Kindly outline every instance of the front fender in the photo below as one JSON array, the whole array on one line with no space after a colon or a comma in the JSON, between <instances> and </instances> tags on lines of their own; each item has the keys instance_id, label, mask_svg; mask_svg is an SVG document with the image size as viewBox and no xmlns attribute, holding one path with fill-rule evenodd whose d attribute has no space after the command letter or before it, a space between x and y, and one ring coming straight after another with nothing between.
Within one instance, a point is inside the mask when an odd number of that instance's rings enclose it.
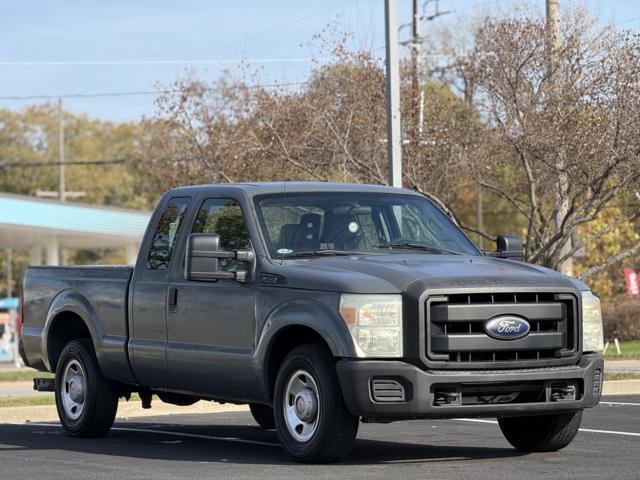
<instances>
[{"instance_id":1,"label":"front fender","mask_svg":"<svg viewBox=\"0 0 640 480\"><path fill-rule=\"evenodd\" d=\"M49 349L50 341L50 334L57 322L63 320L59 318L55 320L60 314L69 312L75 314L82 319L90 333L96 355L99 351L96 343L98 339L104 338L103 331L95 311L88 300L80 293L71 289L65 289L58 293L52 302L47 313L41 340L41 349L43 353L43 360L47 369L51 372L53 362L50 356Z\"/></svg>"},{"instance_id":2,"label":"front fender","mask_svg":"<svg viewBox=\"0 0 640 480\"><path fill-rule=\"evenodd\" d=\"M268 315L263 326L258 342L255 357L255 368L257 372L262 372L263 385L265 393L269 391L267 372L268 362L272 347L279 333L290 327L306 327L316 332L324 341L335 358L350 358L356 356L350 334L343 320L339 317L338 313L331 310L327 305L312 299L294 299L283 303L272 310Z\"/></svg>"},{"instance_id":3,"label":"front fender","mask_svg":"<svg viewBox=\"0 0 640 480\"><path fill-rule=\"evenodd\" d=\"M334 357L352 357L356 355L350 334L343 320L339 317L338 313L333 311L323 303L310 299L293 299L282 304L273 309L267 317L258 342L258 353L265 349L265 345L270 345L279 331L286 327L295 326L307 327L317 332L324 340Z\"/></svg>"}]
</instances>

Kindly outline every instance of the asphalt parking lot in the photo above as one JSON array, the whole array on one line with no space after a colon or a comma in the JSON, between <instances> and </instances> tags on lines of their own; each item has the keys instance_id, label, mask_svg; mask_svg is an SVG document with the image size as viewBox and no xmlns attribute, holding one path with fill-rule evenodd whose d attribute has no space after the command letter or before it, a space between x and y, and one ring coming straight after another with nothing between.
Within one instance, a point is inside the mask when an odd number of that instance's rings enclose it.
<instances>
[{"instance_id":1,"label":"asphalt parking lot","mask_svg":"<svg viewBox=\"0 0 640 480\"><path fill-rule=\"evenodd\" d=\"M523 455L512 449L503 438L497 425L489 420L481 421L465 419L453 420L401 422L385 425L362 425L351 456L344 463L335 465L301 465L290 462L278 445L275 433L257 428L248 413L222 413L207 415L177 415L147 418L141 421L119 421L109 435L101 439L74 439L66 436L56 424L0 425L0 478L40 479L47 478L83 479L128 479L271 478L430 478L489 478L493 479L592 478L640 479L640 396L605 397L601 405L586 412L580 433L571 445L560 452Z\"/></svg>"}]
</instances>

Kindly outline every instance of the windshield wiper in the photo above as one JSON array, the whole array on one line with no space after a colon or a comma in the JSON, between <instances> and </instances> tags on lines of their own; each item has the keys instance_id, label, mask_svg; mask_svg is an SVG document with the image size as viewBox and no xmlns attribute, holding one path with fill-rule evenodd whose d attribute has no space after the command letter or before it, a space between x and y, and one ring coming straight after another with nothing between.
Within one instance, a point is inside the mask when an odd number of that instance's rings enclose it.
<instances>
[{"instance_id":1,"label":"windshield wiper","mask_svg":"<svg viewBox=\"0 0 640 480\"><path fill-rule=\"evenodd\" d=\"M379 255L379 253L374 252L352 251L345 250L327 249L323 249L319 250L311 251L294 252L287 254L283 254L279 257L282 259L293 258L305 258L319 256L341 256L364 255Z\"/></svg>"},{"instance_id":2,"label":"windshield wiper","mask_svg":"<svg viewBox=\"0 0 640 480\"><path fill-rule=\"evenodd\" d=\"M398 248L417 249L439 254L444 254L463 255L463 253L429 245L415 242L408 241L402 240L404 241L394 241L378 245L377 248Z\"/></svg>"}]
</instances>

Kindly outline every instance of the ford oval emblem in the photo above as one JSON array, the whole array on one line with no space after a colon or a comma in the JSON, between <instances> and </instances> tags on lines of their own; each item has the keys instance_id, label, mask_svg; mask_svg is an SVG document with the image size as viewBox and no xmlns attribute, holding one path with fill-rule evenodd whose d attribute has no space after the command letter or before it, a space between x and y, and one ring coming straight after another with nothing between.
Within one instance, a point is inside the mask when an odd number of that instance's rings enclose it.
<instances>
[{"instance_id":1,"label":"ford oval emblem","mask_svg":"<svg viewBox=\"0 0 640 480\"><path fill-rule=\"evenodd\" d=\"M525 319L515 316L504 315L492 318L484 324L484 330L491 337L502 340L511 340L521 338L527 335L530 330L530 325Z\"/></svg>"}]
</instances>

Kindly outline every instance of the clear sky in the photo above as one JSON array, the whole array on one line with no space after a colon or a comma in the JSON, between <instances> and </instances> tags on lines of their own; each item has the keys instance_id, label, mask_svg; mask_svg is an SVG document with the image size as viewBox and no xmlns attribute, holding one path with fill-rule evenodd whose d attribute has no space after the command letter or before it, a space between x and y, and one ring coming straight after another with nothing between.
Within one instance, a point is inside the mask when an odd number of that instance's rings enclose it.
<instances>
[{"instance_id":1,"label":"clear sky","mask_svg":"<svg viewBox=\"0 0 640 480\"><path fill-rule=\"evenodd\" d=\"M371 45L381 56L384 52L384 0L328 0L320 2L293 0L173 0L1 0L0 5L0 106L14 109L46 100L36 99L14 100L5 97L41 95L83 94L156 90L191 72L203 79L215 80L224 69L236 69L233 61L238 59L259 60L251 64L262 69L262 82L296 82L305 80L311 67L308 59L313 53L309 45L312 35L337 19L355 35L357 43ZM110 120L129 120L151 115L156 111L153 95L64 99L66 108ZM455 12L439 18L434 22L454 22L459 14L469 16L480 10L518 8L534 12L544 13L544 0L440 0L440 9ZM603 23L613 23L625 28L640 30L640 3L636 0L588 0L583 3ZM410 0L398 0L400 23L410 20ZM147 62L199 60L227 62L191 65L179 64L151 64Z\"/></svg>"}]
</instances>

